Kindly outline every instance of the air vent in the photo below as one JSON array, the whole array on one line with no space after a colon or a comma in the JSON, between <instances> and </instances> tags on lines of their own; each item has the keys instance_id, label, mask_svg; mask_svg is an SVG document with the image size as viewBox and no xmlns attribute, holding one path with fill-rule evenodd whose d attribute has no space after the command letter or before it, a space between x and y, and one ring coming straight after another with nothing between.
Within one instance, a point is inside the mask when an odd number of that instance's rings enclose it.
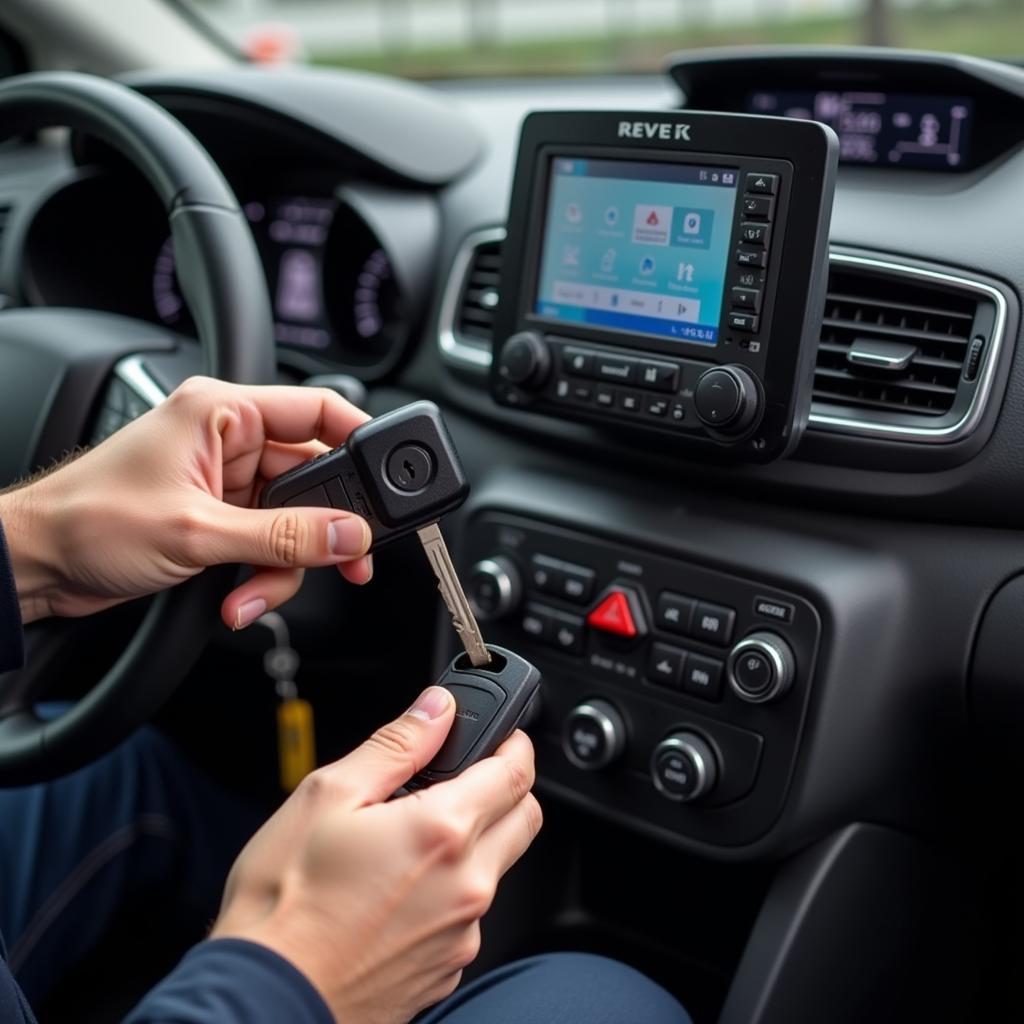
<instances>
[{"instance_id":1,"label":"air vent","mask_svg":"<svg viewBox=\"0 0 1024 1024\"><path fill-rule=\"evenodd\" d=\"M833 254L814 379L812 425L848 432L878 434L888 432L907 439L952 440L969 430L989 389L994 352L1001 338L1006 300L991 286L951 275L852 256Z\"/></svg>"},{"instance_id":2,"label":"air vent","mask_svg":"<svg viewBox=\"0 0 1024 1024\"><path fill-rule=\"evenodd\" d=\"M451 362L483 368L490 366L495 313L499 295L504 230L498 228L476 233L468 238L455 259L442 307L440 341L442 352Z\"/></svg>"}]
</instances>

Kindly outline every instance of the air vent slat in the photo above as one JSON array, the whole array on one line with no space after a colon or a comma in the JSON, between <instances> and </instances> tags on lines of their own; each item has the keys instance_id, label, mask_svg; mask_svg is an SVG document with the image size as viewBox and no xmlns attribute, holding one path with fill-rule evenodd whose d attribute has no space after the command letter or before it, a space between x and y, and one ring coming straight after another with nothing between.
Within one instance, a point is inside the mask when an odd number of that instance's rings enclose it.
<instances>
[{"instance_id":1,"label":"air vent slat","mask_svg":"<svg viewBox=\"0 0 1024 1024\"><path fill-rule=\"evenodd\" d=\"M498 296L502 258L500 239L480 243L472 250L462 286L453 326L457 333L467 336L478 344L492 341L494 319Z\"/></svg>"},{"instance_id":2,"label":"air vent slat","mask_svg":"<svg viewBox=\"0 0 1024 1024\"><path fill-rule=\"evenodd\" d=\"M873 416L887 410L895 414L938 418L952 410L962 385L963 364L973 337L977 298L962 291L935 287L904 276L832 264L814 382L814 399L817 404L841 408L845 416L855 409L872 410ZM914 347L913 357L901 368L858 365L847 357L856 343L897 342Z\"/></svg>"}]
</instances>

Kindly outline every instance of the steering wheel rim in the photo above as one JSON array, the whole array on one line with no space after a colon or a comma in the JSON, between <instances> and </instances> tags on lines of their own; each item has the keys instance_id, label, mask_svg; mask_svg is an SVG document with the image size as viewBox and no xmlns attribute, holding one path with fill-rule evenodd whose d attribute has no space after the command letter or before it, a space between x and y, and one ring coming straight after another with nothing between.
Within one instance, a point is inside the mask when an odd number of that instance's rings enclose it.
<instances>
[{"instance_id":1,"label":"steering wheel rim","mask_svg":"<svg viewBox=\"0 0 1024 1024\"><path fill-rule=\"evenodd\" d=\"M186 128L158 105L126 87L97 77L71 72L26 74L0 83L0 140L45 127L62 126L97 137L113 147L144 175L166 211L176 253L180 288L197 325L206 374L242 384L272 383L275 373L272 315L264 272L249 226L232 191L213 160ZM207 571L154 599L133 637L105 676L59 719L41 720L32 706L48 680L13 674L0 687L0 786L20 785L61 775L99 756L151 717L195 662L204 645L199 641L217 620L218 604L236 570L229 566Z\"/></svg>"}]
</instances>

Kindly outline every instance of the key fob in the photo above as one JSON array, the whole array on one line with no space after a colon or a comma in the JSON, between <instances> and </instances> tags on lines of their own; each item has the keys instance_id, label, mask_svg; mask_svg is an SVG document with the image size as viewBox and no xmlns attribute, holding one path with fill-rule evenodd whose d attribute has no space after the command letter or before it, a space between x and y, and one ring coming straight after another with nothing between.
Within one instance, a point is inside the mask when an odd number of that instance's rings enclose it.
<instances>
[{"instance_id":1,"label":"key fob","mask_svg":"<svg viewBox=\"0 0 1024 1024\"><path fill-rule=\"evenodd\" d=\"M444 744L434 759L405 786L409 790L419 789L455 777L471 765L491 755L521 722L539 690L541 675L538 669L523 658L504 648L488 645L492 661L484 667L474 667L464 652L455 658L435 684L448 688L455 698L457 707L454 723Z\"/></svg>"},{"instance_id":2,"label":"key fob","mask_svg":"<svg viewBox=\"0 0 1024 1024\"><path fill-rule=\"evenodd\" d=\"M261 507L312 506L337 508L356 512L368 521L373 537L372 549L435 521L465 502L470 487L439 408L430 401L418 401L373 419L355 429L343 446L322 454L267 483L260 498Z\"/></svg>"}]
</instances>

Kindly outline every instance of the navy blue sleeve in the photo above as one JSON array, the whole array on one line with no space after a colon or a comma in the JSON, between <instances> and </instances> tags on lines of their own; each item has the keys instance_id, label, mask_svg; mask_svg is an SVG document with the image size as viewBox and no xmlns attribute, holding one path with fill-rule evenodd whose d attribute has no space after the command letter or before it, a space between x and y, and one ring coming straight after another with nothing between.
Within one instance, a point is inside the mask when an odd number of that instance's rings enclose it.
<instances>
[{"instance_id":1,"label":"navy blue sleeve","mask_svg":"<svg viewBox=\"0 0 1024 1024\"><path fill-rule=\"evenodd\" d=\"M22 627L20 610L2 523L0 523L0 672L22 667L24 655Z\"/></svg>"},{"instance_id":2,"label":"navy blue sleeve","mask_svg":"<svg viewBox=\"0 0 1024 1024\"><path fill-rule=\"evenodd\" d=\"M126 1018L124 1024L290 1024L336 1024L333 1016L316 990L303 974L282 957L258 944L236 939L215 939L201 943L189 952L174 971L158 984Z\"/></svg>"}]
</instances>

